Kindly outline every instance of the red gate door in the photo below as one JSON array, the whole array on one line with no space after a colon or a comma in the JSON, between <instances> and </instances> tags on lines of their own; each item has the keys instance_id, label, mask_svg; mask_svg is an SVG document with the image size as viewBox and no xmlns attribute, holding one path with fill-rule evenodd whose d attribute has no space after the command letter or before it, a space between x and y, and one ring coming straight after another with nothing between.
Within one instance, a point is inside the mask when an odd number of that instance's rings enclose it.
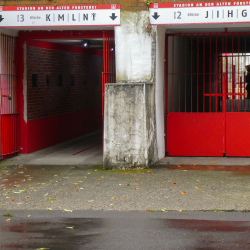
<instances>
[{"instance_id":1,"label":"red gate door","mask_svg":"<svg viewBox=\"0 0 250 250\"><path fill-rule=\"evenodd\" d=\"M222 156L225 152L225 115L222 109L222 86L220 81L218 68L213 66L218 65L219 57L217 47L217 42L223 38L207 34L172 34L166 36L166 134L166 153L171 156ZM215 48L212 47L212 43Z\"/></svg>"},{"instance_id":2,"label":"red gate door","mask_svg":"<svg viewBox=\"0 0 250 250\"><path fill-rule=\"evenodd\" d=\"M246 34L240 36L235 34L228 37L228 40L230 40L232 45L237 46L238 50L230 50L233 52L222 55L222 62L226 79L227 90L225 102L226 110L226 156L232 156L249 157L250 155L249 145L250 139L250 99L246 99L246 95L247 96L245 87L246 87L245 77L246 73L245 66L250 64L250 53L247 53L247 44L250 40L250 36ZM240 46L240 44L243 44L243 50Z\"/></svg>"},{"instance_id":3,"label":"red gate door","mask_svg":"<svg viewBox=\"0 0 250 250\"><path fill-rule=\"evenodd\" d=\"M102 111L103 123L104 121L104 107L105 89L105 84L108 83L115 83L116 81L115 59L115 49L114 36L114 32L112 31L104 31L103 34L103 61L104 69L102 73Z\"/></svg>"},{"instance_id":4,"label":"red gate door","mask_svg":"<svg viewBox=\"0 0 250 250\"><path fill-rule=\"evenodd\" d=\"M245 66L250 64L250 33L210 33L188 34L175 34L167 35L166 40L166 154L173 156L250 156L249 144L250 140L250 99L246 99Z\"/></svg>"},{"instance_id":5,"label":"red gate door","mask_svg":"<svg viewBox=\"0 0 250 250\"><path fill-rule=\"evenodd\" d=\"M0 134L0 153L2 159L10 157L19 154L19 148L17 132L17 120L18 116L17 107L17 103L16 68L15 62L16 50L16 38L2 34L1 35L1 69L0 86L1 104L0 127L1 125Z\"/></svg>"}]
</instances>

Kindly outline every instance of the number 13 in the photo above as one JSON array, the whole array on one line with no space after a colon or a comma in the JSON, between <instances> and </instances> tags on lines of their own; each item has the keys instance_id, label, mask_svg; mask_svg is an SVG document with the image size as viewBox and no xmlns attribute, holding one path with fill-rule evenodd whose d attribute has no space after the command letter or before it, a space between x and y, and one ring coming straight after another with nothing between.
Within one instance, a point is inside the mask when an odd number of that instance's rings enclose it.
<instances>
[{"instance_id":1,"label":"number 13","mask_svg":"<svg viewBox=\"0 0 250 250\"><path fill-rule=\"evenodd\" d=\"M22 13L21 15L17 15L17 22L24 22L24 15Z\"/></svg>"}]
</instances>

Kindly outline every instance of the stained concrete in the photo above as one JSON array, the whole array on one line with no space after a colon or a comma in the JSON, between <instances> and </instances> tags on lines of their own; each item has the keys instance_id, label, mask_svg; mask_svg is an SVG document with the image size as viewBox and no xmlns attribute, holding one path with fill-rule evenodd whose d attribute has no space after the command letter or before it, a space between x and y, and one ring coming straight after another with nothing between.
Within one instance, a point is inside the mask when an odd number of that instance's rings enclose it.
<instances>
[{"instance_id":1,"label":"stained concrete","mask_svg":"<svg viewBox=\"0 0 250 250\"><path fill-rule=\"evenodd\" d=\"M249 167L239 168L231 167L229 172L224 170L228 170L217 165L218 171L211 171L210 167L203 169L198 166L195 168L188 166L179 167L173 166L156 166L150 170L126 170L128 171L117 170L103 171L102 166L90 165L68 165L42 165L26 164L24 165L11 165L7 167L0 166L0 209L56 210L66 211L64 209L72 211L77 210L92 210L147 211L168 211L172 210L179 211L195 211L199 210L206 211L250 211L249 195L250 191L249 179L250 175Z\"/></svg>"},{"instance_id":2,"label":"stained concrete","mask_svg":"<svg viewBox=\"0 0 250 250\"><path fill-rule=\"evenodd\" d=\"M106 84L105 89L104 133L104 169L115 169L122 168L126 169L133 168L146 168L155 162L158 157L156 143L155 112L154 94L155 86L154 84L144 83L128 83L124 84Z\"/></svg>"}]
</instances>

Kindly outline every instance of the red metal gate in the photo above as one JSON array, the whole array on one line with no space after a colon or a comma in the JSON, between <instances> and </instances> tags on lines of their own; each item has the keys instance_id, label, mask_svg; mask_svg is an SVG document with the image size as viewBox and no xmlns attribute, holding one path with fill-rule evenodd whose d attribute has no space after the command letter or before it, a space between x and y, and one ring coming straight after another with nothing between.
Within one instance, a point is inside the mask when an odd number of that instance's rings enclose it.
<instances>
[{"instance_id":1,"label":"red metal gate","mask_svg":"<svg viewBox=\"0 0 250 250\"><path fill-rule=\"evenodd\" d=\"M250 133L247 132L250 128L250 100L246 99L245 82L245 65L250 64L250 45L248 45L250 40L250 33L209 33L193 34L172 34L166 36L166 138L166 154L174 156L250 156L250 151L248 147L250 139Z\"/></svg>"},{"instance_id":2,"label":"red metal gate","mask_svg":"<svg viewBox=\"0 0 250 250\"><path fill-rule=\"evenodd\" d=\"M115 83L116 81L115 59L115 51L114 32L112 31L104 31L103 34L103 58L104 70L102 73L102 111L103 123L104 121L104 107L105 89L105 84L108 83Z\"/></svg>"},{"instance_id":3,"label":"red metal gate","mask_svg":"<svg viewBox=\"0 0 250 250\"><path fill-rule=\"evenodd\" d=\"M0 153L2 159L10 157L19 154L19 148L17 132L17 119L18 115L17 108L17 99L16 76L16 62L15 58L16 54L16 38L14 37L1 34L1 61L0 88L1 100L1 104L0 127L1 125L0 134Z\"/></svg>"}]
</instances>

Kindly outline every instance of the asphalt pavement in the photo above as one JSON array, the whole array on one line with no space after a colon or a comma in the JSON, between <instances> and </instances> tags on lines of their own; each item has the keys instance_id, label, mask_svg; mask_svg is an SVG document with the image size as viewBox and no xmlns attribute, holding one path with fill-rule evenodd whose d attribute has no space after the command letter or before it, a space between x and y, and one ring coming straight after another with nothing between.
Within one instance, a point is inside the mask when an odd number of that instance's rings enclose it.
<instances>
[{"instance_id":1,"label":"asphalt pavement","mask_svg":"<svg viewBox=\"0 0 250 250\"><path fill-rule=\"evenodd\" d=\"M217 249L223 250L250 249L250 219L248 213L235 213L193 212L171 212L161 213L133 212L75 211L71 212L53 211L15 211L0 212L0 249L12 250L23 249L46 250L44 249L57 250L72 249L77 250L100 249L104 250L117 249L121 250L134 249L138 250L151 249L158 249L199 250L204 249L208 250Z\"/></svg>"},{"instance_id":2,"label":"asphalt pavement","mask_svg":"<svg viewBox=\"0 0 250 250\"><path fill-rule=\"evenodd\" d=\"M107 211L111 210L124 211L244 211L250 211L250 205L249 198L250 190L249 179L250 175L250 171L249 167L243 166L213 166L185 165L159 165L155 166L150 169L138 170L116 170L106 171L102 169L102 165L35 165L27 163L23 165L16 164L8 166L0 166L0 209L58 210L102 210Z\"/></svg>"}]
</instances>

